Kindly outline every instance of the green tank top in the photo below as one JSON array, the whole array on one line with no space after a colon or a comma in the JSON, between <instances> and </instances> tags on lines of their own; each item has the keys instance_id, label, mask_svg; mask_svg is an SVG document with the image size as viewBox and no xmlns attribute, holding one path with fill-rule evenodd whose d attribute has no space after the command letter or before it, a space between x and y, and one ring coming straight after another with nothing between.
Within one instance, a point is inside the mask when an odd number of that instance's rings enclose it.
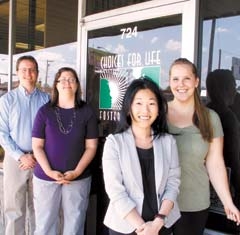
<instances>
[{"instance_id":1,"label":"green tank top","mask_svg":"<svg viewBox=\"0 0 240 235\"><path fill-rule=\"evenodd\" d=\"M210 200L209 179L206 167L205 166L205 160L209 147L209 143L203 140L201 134L199 130L196 126L190 126L182 128L179 128L169 123L168 124L170 133L173 134L176 140L178 148L179 158L181 169L181 176L180 193L178 197L178 201L179 205L181 211L198 211L206 209L210 206ZM214 138L223 136L223 132L221 122L218 114L213 111L209 109L211 122L213 127L213 134Z\"/></svg>"}]
</instances>

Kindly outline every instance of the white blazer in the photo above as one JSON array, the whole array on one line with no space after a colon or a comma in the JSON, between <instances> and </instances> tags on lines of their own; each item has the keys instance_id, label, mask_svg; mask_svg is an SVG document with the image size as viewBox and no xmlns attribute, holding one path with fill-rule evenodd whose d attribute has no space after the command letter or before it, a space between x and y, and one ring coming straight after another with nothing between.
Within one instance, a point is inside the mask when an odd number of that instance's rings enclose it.
<instances>
[{"instance_id":1,"label":"white blazer","mask_svg":"<svg viewBox=\"0 0 240 235\"><path fill-rule=\"evenodd\" d=\"M107 138L104 146L102 163L103 169L105 188L110 201L104 220L104 224L108 227L120 233L131 233L136 229L124 219L129 212L135 207L141 216L144 196L143 190L142 177L140 164L131 127L128 130L122 133L112 135L111 133ZM177 202L177 196L179 192L180 178L180 169L177 148L175 140L171 135L166 134L166 135L159 138L155 138L153 141L154 156L155 178L158 207L160 210L161 201L165 199L173 200L174 206L169 215L165 226L168 227L172 226L176 220L180 217L180 213Z\"/></svg>"}]
</instances>

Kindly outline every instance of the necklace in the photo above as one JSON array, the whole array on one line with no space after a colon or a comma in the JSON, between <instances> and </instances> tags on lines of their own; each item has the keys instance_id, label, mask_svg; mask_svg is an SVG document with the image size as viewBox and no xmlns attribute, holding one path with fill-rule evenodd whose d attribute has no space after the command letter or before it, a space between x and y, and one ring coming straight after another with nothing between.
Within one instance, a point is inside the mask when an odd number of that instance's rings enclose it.
<instances>
[{"instance_id":1,"label":"necklace","mask_svg":"<svg viewBox=\"0 0 240 235\"><path fill-rule=\"evenodd\" d=\"M72 117L70 122L67 126L67 128L65 128L62 122L60 113L60 109L59 107L55 107L55 112L58 124L58 125L60 132L66 135L70 133L73 127L73 125L76 119L76 111L74 107Z\"/></svg>"}]
</instances>

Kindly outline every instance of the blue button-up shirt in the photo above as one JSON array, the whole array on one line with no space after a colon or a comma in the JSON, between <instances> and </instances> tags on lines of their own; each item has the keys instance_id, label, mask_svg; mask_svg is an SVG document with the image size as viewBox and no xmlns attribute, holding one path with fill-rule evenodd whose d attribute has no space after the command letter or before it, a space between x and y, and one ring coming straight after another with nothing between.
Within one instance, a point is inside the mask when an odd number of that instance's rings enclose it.
<instances>
[{"instance_id":1,"label":"blue button-up shirt","mask_svg":"<svg viewBox=\"0 0 240 235\"><path fill-rule=\"evenodd\" d=\"M20 156L27 152L32 151L32 128L35 116L39 108L49 100L49 95L43 92L36 88L31 94L28 94L20 84L19 87L3 95L0 99L0 144L8 155L12 156L15 160L19 160Z\"/></svg>"}]
</instances>

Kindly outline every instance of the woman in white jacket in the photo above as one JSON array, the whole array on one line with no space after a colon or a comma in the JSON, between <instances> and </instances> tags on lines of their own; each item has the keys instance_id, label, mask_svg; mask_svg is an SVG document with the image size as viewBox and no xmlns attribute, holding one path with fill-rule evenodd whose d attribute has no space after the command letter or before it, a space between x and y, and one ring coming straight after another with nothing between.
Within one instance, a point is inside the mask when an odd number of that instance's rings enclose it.
<instances>
[{"instance_id":1,"label":"woman in white jacket","mask_svg":"<svg viewBox=\"0 0 240 235\"><path fill-rule=\"evenodd\" d=\"M147 78L141 78L133 81L128 88L125 95L122 108L119 130L114 135L110 134L105 143L103 154L103 168L105 187L110 200L104 221L105 225L109 228L109 235L133 234L142 235L163 235L171 233L171 226L177 221L180 216L179 209L176 200L179 192L180 176L180 170L177 149L174 138L168 133L166 117L167 109L167 104L160 89L154 82Z\"/></svg>"}]
</instances>

